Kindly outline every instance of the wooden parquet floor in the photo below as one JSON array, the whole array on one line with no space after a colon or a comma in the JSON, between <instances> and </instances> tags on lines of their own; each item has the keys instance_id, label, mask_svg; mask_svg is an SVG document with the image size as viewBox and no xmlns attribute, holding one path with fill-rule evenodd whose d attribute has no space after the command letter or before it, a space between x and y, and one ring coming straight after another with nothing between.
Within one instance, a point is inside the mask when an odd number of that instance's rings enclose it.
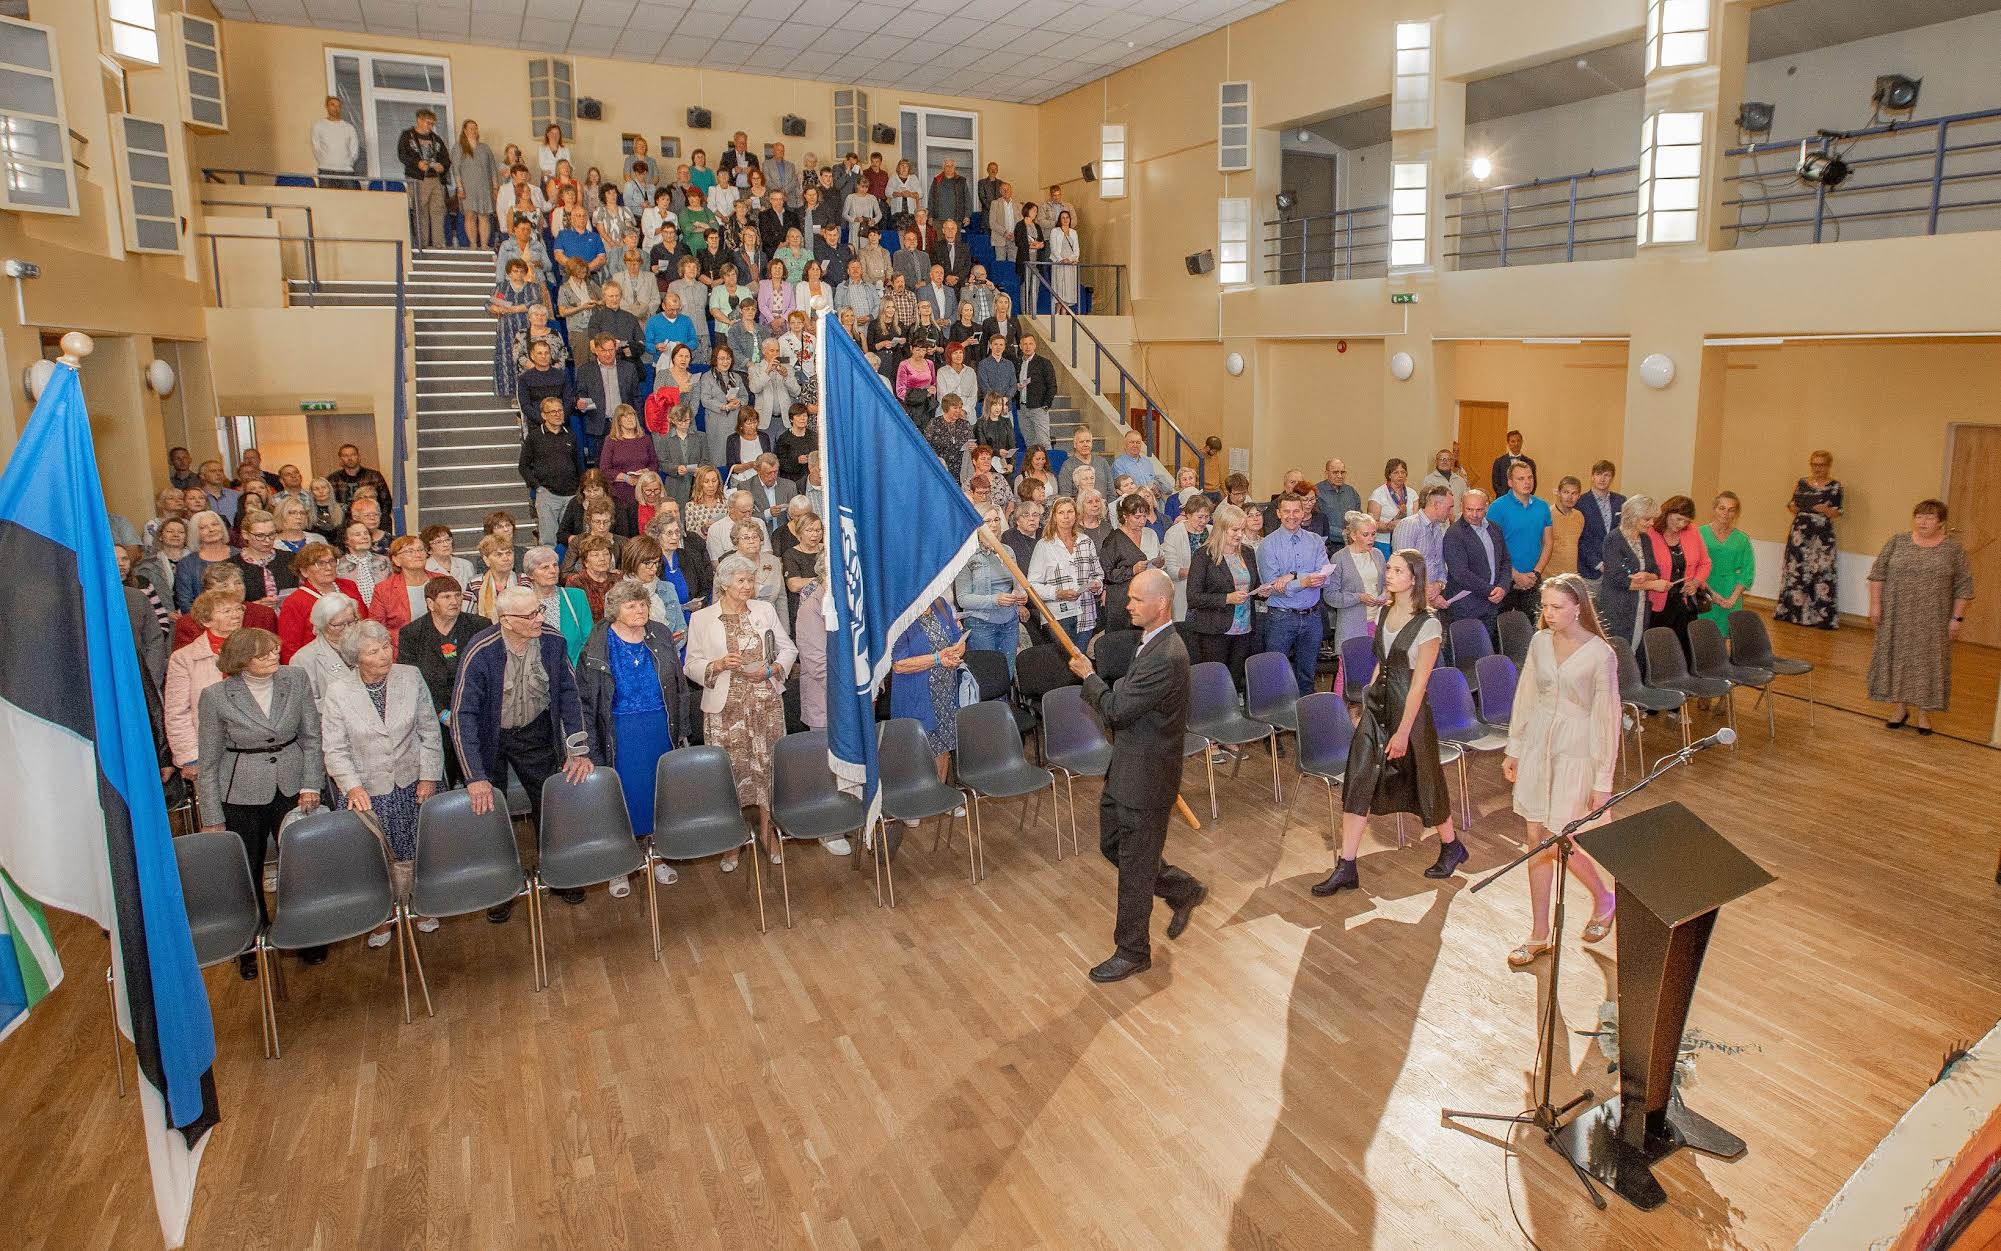
<instances>
[{"instance_id":1,"label":"wooden parquet floor","mask_svg":"<svg viewBox=\"0 0 2001 1251\"><path fill-rule=\"evenodd\" d=\"M1823 708L1809 737L1803 704L1783 699L1776 745L1745 709L1740 750L1710 752L1648 795L1685 801L1779 879L1723 913L1690 1024L1742 1053L1703 1055L1688 1102L1750 1142L1733 1164L1682 1153L1661 1169L1671 1203L1655 1213L1590 1207L1562 1163L1526 1135L1515 1158L1439 1123L1441 1104L1506 1109L1525 1103L1540 971L1510 972L1503 955L1526 931L1526 883L1518 875L1482 894L1420 877L1434 847L1396 848L1393 821L1378 820L1362 864L1366 890L1321 902L1305 891L1329 866L1324 792L1309 783L1283 841L1258 757L1220 781L1226 817L1197 834L1175 824L1170 857L1212 884L1211 900L1179 943L1157 936L1151 973L1106 989L1082 975L1109 951L1113 869L1089 850L1096 785L1078 787L1087 855L1056 862L1046 799L1017 837L1011 805L988 815L988 881L968 884L963 842L932 857L928 826L898 856L899 909L879 911L848 866L808 847L791 864L796 929L757 933L747 879L698 866L663 893L666 960L650 959L642 895L549 907L553 990L532 992L525 914L504 927L454 920L423 942L438 1017L402 1024L393 953L346 944L320 969L291 968L281 1062L262 1059L253 990L228 968L211 970L223 1119L202 1164L191 1248L1520 1248L1509 1204L1544 1249L1787 1248L1933 1075L1949 1043L1981 1035L2001 1013L1996 756L1983 746L1884 733L1877 723ZM134 1102L113 1092L96 931L66 920L59 934L72 979L0 1052L0 1202L15 1247L150 1248L158 1245ZM1491 755L1474 762L1473 869L1495 867L1519 833ZM1561 1000L1567 1027L1587 1026L1613 982L1612 957L1571 937ZM1614 1088L1589 1041L1566 1033L1557 1089ZM1199 760L1184 792L1206 813Z\"/></svg>"},{"instance_id":2,"label":"wooden parquet floor","mask_svg":"<svg viewBox=\"0 0 2001 1251\"><path fill-rule=\"evenodd\" d=\"M1828 705L1879 719L1890 717L1891 707L1869 701L1867 679L1876 635L1866 618L1843 617L1837 630L1813 629L1769 621L1770 605L1753 602L1751 606L1766 614L1775 652L1817 665L1813 678L1814 699ZM1957 642L1951 646L1952 668L1951 698L1948 708L1931 716L1932 726L1940 733L1976 743L1989 743L1995 737L1997 697L2001 697L2001 650ZM1807 677L1781 679L1780 688L1789 694L1805 696Z\"/></svg>"}]
</instances>

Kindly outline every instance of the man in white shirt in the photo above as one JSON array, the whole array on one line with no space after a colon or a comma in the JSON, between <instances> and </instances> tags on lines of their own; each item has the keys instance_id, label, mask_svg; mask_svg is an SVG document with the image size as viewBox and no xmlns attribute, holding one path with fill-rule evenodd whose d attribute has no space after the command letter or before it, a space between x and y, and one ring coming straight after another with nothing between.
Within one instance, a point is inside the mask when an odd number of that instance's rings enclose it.
<instances>
[{"instance_id":1,"label":"man in white shirt","mask_svg":"<svg viewBox=\"0 0 2001 1251\"><path fill-rule=\"evenodd\" d=\"M996 260L1010 262L1015 261L1014 242L1014 228L1019 220L1019 209L1014 199L1012 184L1004 181L1000 185L1000 195L989 203L987 210L987 227Z\"/></svg>"},{"instance_id":2,"label":"man in white shirt","mask_svg":"<svg viewBox=\"0 0 2001 1251\"><path fill-rule=\"evenodd\" d=\"M738 523L758 521L755 498L749 491L739 489L730 494L727 513L711 525L706 537L709 552L712 562L718 561L735 549L734 530Z\"/></svg>"},{"instance_id":3,"label":"man in white shirt","mask_svg":"<svg viewBox=\"0 0 2001 1251\"><path fill-rule=\"evenodd\" d=\"M343 118L340 98L331 95L325 98L325 117L315 122L311 128L310 142L321 187L352 189L357 186L354 176L360 152L359 136L354 126Z\"/></svg>"},{"instance_id":4,"label":"man in white shirt","mask_svg":"<svg viewBox=\"0 0 2001 1251\"><path fill-rule=\"evenodd\" d=\"M539 237L541 223L547 219L549 206L540 188L530 181L527 166L518 164L507 171L508 181L503 184L497 194L495 204L497 218L503 231L511 233L513 217L518 212L524 214L532 213L536 223L536 232Z\"/></svg>"}]
</instances>

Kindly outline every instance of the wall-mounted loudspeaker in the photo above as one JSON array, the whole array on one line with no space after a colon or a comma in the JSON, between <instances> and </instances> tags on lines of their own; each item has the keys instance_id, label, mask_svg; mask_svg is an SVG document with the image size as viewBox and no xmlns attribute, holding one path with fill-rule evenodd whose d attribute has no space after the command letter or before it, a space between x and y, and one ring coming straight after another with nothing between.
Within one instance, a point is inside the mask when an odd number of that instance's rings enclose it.
<instances>
[{"instance_id":1,"label":"wall-mounted loudspeaker","mask_svg":"<svg viewBox=\"0 0 2001 1251\"><path fill-rule=\"evenodd\" d=\"M712 112L705 108L697 106L688 108L686 118L689 128L699 130L709 129L712 125Z\"/></svg>"},{"instance_id":2,"label":"wall-mounted loudspeaker","mask_svg":"<svg viewBox=\"0 0 2001 1251\"><path fill-rule=\"evenodd\" d=\"M897 138L897 131L891 126L877 122L871 127L870 138L872 143L884 145L895 143Z\"/></svg>"},{"instance_id":3,"label":"wall-mounted loudspeaker","mask_svg":"<svg viewBox=\"0 0 2001 1251\"><path fill-rule=\"evenodd\" d=\"M603 104L599 99L588 97L579 97L576 106L577 117L581 120L600 121L603 117Z\"/></svg>"},{"instance_id":4,"label":"wall-mounted loudspeaker","mask_svg":"<svg viewBox=\"0 0 2001 1251\"><path fill-rule=\"evenodd\" d=\"M796 115L786 115L781 121L781 131L784 136L797 138L805 136L807 132L806 120Z\"/></svg>"},{"instance_id":5,"label":"wall-mounted loudspeaker","mask_svg":"<svg viewBox=\"0 0 2001 1251\"><path fill-rule=\"evenodd\" d=\"M1188 273L1192 276L1199 276L1212 272L1215 267L1215 255L1213 250L1205 250L1185 257L1185 263Z\"/></svg>"},{"instance_id":6,"label":"wall-mounted loudspeaker","mask_svg":"<svg viewBox=\"0 0 2001 1251\"><path fill-rule=\"evenodd\" d=\"M1097 177L1094 163L1086 163L1081 167L1082 177L1086 183L1092 183L1097 181Z\"/></svg>"}]
</instances>

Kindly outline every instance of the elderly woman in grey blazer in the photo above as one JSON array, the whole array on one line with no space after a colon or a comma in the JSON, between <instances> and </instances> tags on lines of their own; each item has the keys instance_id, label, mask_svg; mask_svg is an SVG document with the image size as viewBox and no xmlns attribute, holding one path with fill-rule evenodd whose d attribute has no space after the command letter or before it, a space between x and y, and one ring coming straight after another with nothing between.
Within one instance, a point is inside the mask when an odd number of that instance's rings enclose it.
<instances>
[{"instance_id":1,"label":"elderly woman in grey blazer","mask_svg":"<svg viewBox=\"0 0 2001 1251\"><path fill-rule=\"evenodd\" d=\"M1376 609L1387 601L1384 585L1385 559L1374 546L1378 527L1377 521L1365 512L1351 511L1345 515L1343 533L1346 543L1331 558L1332 568L1323 592L1323 602L1333 610L1332 640L1337 649L1350 638L1365 636Z\"/></svg>"},{"instance_id":2,"label":"elderly woman in grey blazer","mask_svg":"<svg viewBox=\"0 0 2001 1251\"><path fill-rule=\"evenodd\" d=\"M294 653L288 667L300 671L309 679L316 703L323 699L329 687L349 674L351 667L342 657L339 648L342 637L361 619L361 605L340 591L320 595L308 617L316 638Z\"/></svg>"},{"instance_id":3,"label":"elderly woman in grey blazer","mask_svg":"<svg viewBox=\"0 0 2001 1251\"><path fill-rule=\"evenodd\" d=\"M230 635L215 660L223 679L202 691L199 702L197 795L206 831L233 830L243 840L253 875L260 879L268 843L293 807L311 811L319 805L323 773L319 718L306 674L280 664L278 636L262 629L241 629ZM239 973L247 980L257 977L255 960L247 956L239 962ZM308 949L300 954L311 964L324 959L324 949ZM259 911L268 920L260 890Z\"/></svg>"},{"instance_id":4,"label":"elderly woman in grey blazer","mask_svg":"<svg viewBox=\"0 0 2001 1251\"><path fill-rule=\"evenodd\" d=\"M718 454L708 435L693 426L697 401L693 395L681 395L670 410L667 433L652 436L666 494L678 504L685 505L691 496L695 476L703 467L714 465Z\"/></svg>"},{"instance_id":5,"label":"elderly woman in grey blazer","mask_svg":"<svg viewBox=\"0 0 2001 1251\"><path fill-rule=\"evenodd\" d=\"M339 806L369 814L380 827L394 861L414 860L418 807L434 793L444 776L442 736L437 712L420 669L397 664L387 628L372 619L352 625L341 637L339 651L354 670L330 684L319 702L325 761ZM388 944L393 932L386 924L367 937L370 948ZM437 927L435 919L418 918L418 929L429 932Z\"/></svg>"}]
</instances>

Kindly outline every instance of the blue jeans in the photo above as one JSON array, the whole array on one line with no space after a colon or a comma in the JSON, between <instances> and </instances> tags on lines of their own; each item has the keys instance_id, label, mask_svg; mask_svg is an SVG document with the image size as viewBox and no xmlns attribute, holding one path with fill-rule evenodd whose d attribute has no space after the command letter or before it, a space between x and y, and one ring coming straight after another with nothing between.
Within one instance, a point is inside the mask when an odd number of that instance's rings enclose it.
<instances>
[{"instance_id":1,"label":"blue jeans","mask_svg":"<svg viewBox=\"0 0 2001 1251\"><path fill-rule=\"evenodd\" d=\"M1319 651L1325 630L1324 617L1318 606L1300 613L1273 604L1266 616L1265 650L1279 652L1289 657L1301 696L1314 690Z\"/></svg>"},{"instance_id":2,"label":"blue jeans","mask_svg":"<svg viewBox=\"0 0 2001 1251\"><path fill-rule=\"evenodd\" d=\"M1016 646L1019 629L1019 621L1011 615L1005 622L997 624L970 617L964 621L964 632L969 641L969 650L994 651L1001 653L1006 659L1010 676L1014 671Z\"/></svg>"}]
</instances>

